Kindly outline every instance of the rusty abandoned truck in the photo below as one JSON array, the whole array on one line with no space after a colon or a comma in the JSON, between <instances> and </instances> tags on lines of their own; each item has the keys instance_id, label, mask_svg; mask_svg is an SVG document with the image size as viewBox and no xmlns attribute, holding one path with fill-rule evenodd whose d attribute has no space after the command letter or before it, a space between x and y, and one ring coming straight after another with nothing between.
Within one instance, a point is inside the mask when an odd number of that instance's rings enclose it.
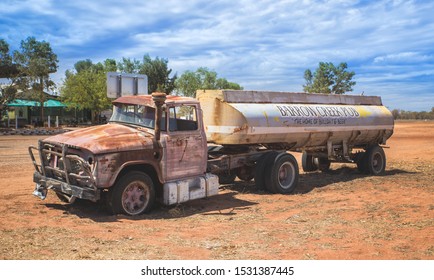
<instances>
[{"instance_id":1,"label":"rusty abandoned truck","mask_svg":"<svg viewBox=\"0 0 434 280\"><path fill-rule=\"evenodd\" d=\"M113 101L113 114L108 124L85 128L53 136L40 140L37 147L29 146L29 152L35 167L34 178L36 185L34 194L44 199L48 189L53 190L62 201L73 202L76 198L94 201L105 200L113 213L137 215L150 211L156 200L168 205L216 195L220 185L234 182L236 175L240 180L249 181L254 179L256 187L275 193L286 194L292 192L298 184L299 170L296 158L289 152L302 152L302 167L305 172L328 170L331 162L355 163L362 173L377 175L384 172L386 164L385 154L382 147L393 133L394 121L391 113L383 104L379 96L331 95L281 92L217 90L202 90L197 92L196 98L173 96L157 93L150 95L138 95L122 96Z\"/></svg>"}]
</instances>

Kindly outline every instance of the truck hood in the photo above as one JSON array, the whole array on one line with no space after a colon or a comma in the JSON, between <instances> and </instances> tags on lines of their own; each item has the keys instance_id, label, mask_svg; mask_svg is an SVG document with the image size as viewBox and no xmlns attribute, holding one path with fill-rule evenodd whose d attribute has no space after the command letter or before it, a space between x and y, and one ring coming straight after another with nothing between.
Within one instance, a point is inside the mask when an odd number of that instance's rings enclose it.
<instances>
[{"instance_id":1,"label":"truck hood","mask_svg":"<svg viewBox=\"0 0 434 280\"><path fill-rule=\"evenodd\" d=\"M148 148L153 146L153 134L149 133L146 129L134 128L119 124L110 123L105 125L96 126L80 129L62 134L57 135L46 138L44 141L54 143L62 144L88 150L94 154L108 153L129 150L136 150Z\"/></svg>"}]
</instances>

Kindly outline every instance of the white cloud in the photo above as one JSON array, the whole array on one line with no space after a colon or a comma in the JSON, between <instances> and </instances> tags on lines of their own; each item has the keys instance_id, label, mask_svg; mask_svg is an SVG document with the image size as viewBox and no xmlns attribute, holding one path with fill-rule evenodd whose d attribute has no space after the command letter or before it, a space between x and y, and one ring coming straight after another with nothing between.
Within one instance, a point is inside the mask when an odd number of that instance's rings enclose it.
<instances>
[{"instance_id":1,"label":"white cloud","mask_svg":"<svg viewBox=\"0 0 434 280\"><path fill-rule=\"evenodd\" d=\"M433 55L429 55L423 54L416 52L400 52L402 53L387 54L389 55L379 56L374 58L374 63L411 63L430 62L434 62L434 57Z\"/></svg>"},{"instance_id":2,"label":"white cloud","mask_svg":"<svg viewBox=\"0 0 434 280\"><path fill-rule=\"evenodd\" d=\"M63 69L72 68L74 61L87 58L97 61L109 58L129 57L141 59L144 54L168 58L170 67L179 74L186 70L193 70L202 66L215 70L219 75L237 82L250 89L289 90L302 90L304 69L314 69L320 61L348 62L350 70L356 71L357 85L364 88L385 81L392 84L404 80L409 83L414 83L421 77L434 75L430 69L434 69L433 52L434 38L432 34L434 23L431 15L434 8L433 1L361 1L353 0L331 1L270 1L199 1L122 1L8 1L0 3L0 29L5 32L6 38L15 38L20 34L20 40L35 33L42 39L49 41L63 63L69 63ZM429 87L421 89L426 93ZM7 24L2 25L3 17Z\"/></svg>"}]
</instances>

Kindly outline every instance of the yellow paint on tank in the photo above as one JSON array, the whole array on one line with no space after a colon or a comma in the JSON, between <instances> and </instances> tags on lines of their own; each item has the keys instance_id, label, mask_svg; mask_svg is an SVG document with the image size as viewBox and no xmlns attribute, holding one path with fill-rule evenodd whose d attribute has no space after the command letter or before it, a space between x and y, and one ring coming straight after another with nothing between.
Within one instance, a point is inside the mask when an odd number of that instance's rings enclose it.
<instances>
[{"instance_id":1,"label":"yellow paint on tank","mask_svg":"<svg viewBox=\"0 0 434 280\"><path fill-rule=\"evenodd\" d=\"M355 107L360 116L360 117L365 118L363 117L368 117L373 114L372 113L369 109L368 111L364 106L359 106Z\"/></svg>"},{"instance_id":2,"label":"yellow paint on tank","mask_svg":"<svg viewBox=\"0 0 434 280\"><path fill-rule=\"evenodd\" d=\"M269 126L269 121L268 117L267 112L263 111L263 115L265 116L267 125L269 128L270 124Z\"/></svg>"}]
</instances>

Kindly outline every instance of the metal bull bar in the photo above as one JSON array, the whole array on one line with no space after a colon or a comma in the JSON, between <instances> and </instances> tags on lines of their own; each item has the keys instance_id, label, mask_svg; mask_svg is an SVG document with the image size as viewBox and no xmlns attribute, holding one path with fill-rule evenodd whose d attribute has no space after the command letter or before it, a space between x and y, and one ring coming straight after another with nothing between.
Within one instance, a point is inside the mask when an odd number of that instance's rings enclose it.
<instances>
[{"instance_id":1,"label":"metal bull bar","mask_svg":"<svg viewBox=\"0 0 434 280\"><path fill-rule=\"evenodd\" d=\"M68 147L63 144L58 147L61 148L61 152L52 150L57 147L40 140L37 147L31 145L28 149L32 161L35 168L34 178L33 180L36 184L33 194L41 199L45 199L49 188L57 193L63 195L69 202L73 202L76 198L80 198L95 201L99 200L100 194L96 186L95 178L92 174L91 165L82 158L76 155L71 154L67 154ZM48 155L57 157L57 164L50 165L47 159ZM39 154L39 159L40 163L39 165L32 150L37 150ZM72 170L72 166L79 166L77 171ZM59 163L63 163L61 166Z\"/></svg>"}]
</instances>

